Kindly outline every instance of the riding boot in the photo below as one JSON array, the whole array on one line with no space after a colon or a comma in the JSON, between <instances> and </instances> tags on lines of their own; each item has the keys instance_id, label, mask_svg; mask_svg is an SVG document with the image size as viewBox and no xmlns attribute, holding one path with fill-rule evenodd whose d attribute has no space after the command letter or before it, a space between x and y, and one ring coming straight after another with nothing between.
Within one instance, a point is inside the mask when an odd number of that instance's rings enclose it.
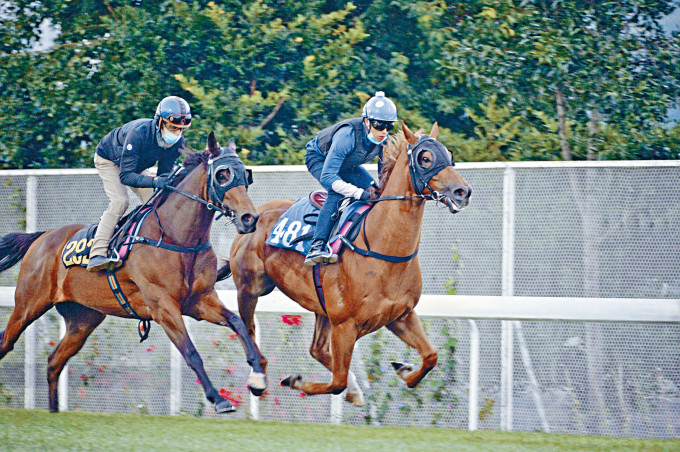
<instances>
[{"instance_id":1,"label":"riding boot","mask_svg":"<svg viewBox=\"0 0 680 452\"><path fill-rule=\"evenodd\" d=\"M337 262L338 256L332 252L330 248L323 239L315 239L312 243L310 250L306 256L304 264L306 266L313 266L318 263L327 264L331 264Z\"/></svg>"},{"instance_id":2,"label":"riding boot","mask_svg":"<svg viewBox=\"0 0 680 452\"><path fill-rule=\"evenodd\" d=\"M110 269L112 270L121 266L123 261L112 258L98 255L90 258L88 265L86 268L88 271L92 272Z\"/></svg>"}]
</instances>

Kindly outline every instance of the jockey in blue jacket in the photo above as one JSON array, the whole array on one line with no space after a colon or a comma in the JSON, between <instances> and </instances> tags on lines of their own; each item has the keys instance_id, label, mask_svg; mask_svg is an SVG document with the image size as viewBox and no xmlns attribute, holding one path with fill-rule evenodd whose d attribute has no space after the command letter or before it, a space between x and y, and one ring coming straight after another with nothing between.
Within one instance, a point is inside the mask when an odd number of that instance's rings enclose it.
<instances>
[{"instance_id":1,"label":"jockey in blue jacket","mask_svg":"<svg viewBox=\"0 0 680 452\"><path fill-rule=\"evenodd\" d=\"M328 192L328 197L319 214L311 248L306 257L304 264L309 267L319 263L337 263L337 255L332 252L327 244L333 223L332 216L337 210L340 201L347 196L368 202L370 198L371 188L375 183L372 177L361 165L371 161L377 156L382 158L382 151L397 118L397 110L394 103L380 91L367 101L363 108L362 117L345 120L321 131L306 146L305 164L310 172Z\"/></svg>"},{"instance_id":2,"label":"jockey in blue jacket","mask_svg":"<svg viewBox=\"0 0 680 452\"><path fill-rule=\"evenodd\" d=\"M108 243L120 218L130 206L126 187L130 187L143 203L151 197L154 188L164 189L168 183L167 177L186 145L182 133L191 125L191 114L189 104L183 99L176 96L170 96L163 99L158 105L153 119L136 119L113 130L102 139L96 148L94 161L109 201L108 207L100 219L90 252L87 270L94 271L120 266L121 262L107 256ZM158 170L155 178L148 169L157 164Z\"/></svg>"}]
</instances>

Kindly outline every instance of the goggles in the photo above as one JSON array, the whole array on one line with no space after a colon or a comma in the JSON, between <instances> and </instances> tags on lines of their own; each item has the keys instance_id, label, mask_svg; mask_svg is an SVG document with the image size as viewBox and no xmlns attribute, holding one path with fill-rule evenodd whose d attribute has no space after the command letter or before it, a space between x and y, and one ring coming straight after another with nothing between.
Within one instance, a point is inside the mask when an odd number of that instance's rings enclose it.
<instances>
[{"instance_id":1,"label":"goggles","mask_svg":"<svg viewBox=\"0 0 680 452\"><path fill-rule=\"evenodd\" d=\"M165 120L163 124L166 129L171 132L175 132L178 131L182 132L187 129L190 125L182 126L178 126L174 125L171 121Z\"/></svg>"},{"instance_id":2,"label":"goggles","mask_svg":"<svg viewBox=\"0 0 680 452\"><path fill-rule=\"evenodd\" d=\"M371 127L379 131L387 130L388 132L391 131L394 127L394 122L388 121L371 120L370 123Z\"/></svg>"},{"instance_id":3,"label":"goggles","mask_svg":"<svg viewBox=\"0 0 680 452\"><path fill-rule=\"evenodd\" d=\"M172 114L163 118L166 124L173 126L177 129L184 129L189 127L191 123L191 114Z\"/></svg>"}]
</instances>

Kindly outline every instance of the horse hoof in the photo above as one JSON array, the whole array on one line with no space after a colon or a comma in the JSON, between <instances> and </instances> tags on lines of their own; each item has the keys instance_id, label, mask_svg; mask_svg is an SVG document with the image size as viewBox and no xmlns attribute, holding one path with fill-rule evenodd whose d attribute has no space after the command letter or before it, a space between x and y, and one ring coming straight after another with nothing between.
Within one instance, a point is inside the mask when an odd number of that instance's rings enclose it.
<instances>
[{"instance_id":1,"label":"horse hoof","mask_svg":"<svg viewBox=\"0 0 680 452\"><path fill-rule=\"evenodd\" d=\"M345 401L346 401L356 406L357 406L361 407L365 405L364 396L363 398L363 393L350 393L348 392L345 397Z\"/></svg>"},{"instance_id":2,"label":"horse hoof","mask_svg":"<svg viewBox=\"0 0 680 452\"><path fill-rule=\"evenodd\" d=\"M289 387L295 389L296 389L296 383L300 382L302 379L301 375L291 375L281 380L280 385L285 387Z\"/></svg>"},{"instance_id":3,"label":"horse hoof","mask_svg":"<svg viewBox=\"0 0 680 452\"><path fill-rule=\"evenodd\" d=\"M265 374L257 372L251 372L248 379L248 386L252 394L259 397L264 393L267 388L266 379Z\"/></svg>"},{"instance_id":4,"label":"horse hoof","mask_svg":"<svg viewBox=\"0 0 680 452\"><path fill-rule=\"evenodd\" d=\"M234 412L236 411L236 408L228 401L226 399L215 404L215 409L218 414Z\"/></svg>"},{"instance_id":5,"label":"horse hoof","mask_svg":"<svg viewBox=\"0 0 680 452\"><path fill-rule=\"evenodd\" d=\"M404 378L413 371L413 367L411 364L407 364L398 362L390 362L393 367L397 375L403 379Z\"/></svg>"}]
</instances>

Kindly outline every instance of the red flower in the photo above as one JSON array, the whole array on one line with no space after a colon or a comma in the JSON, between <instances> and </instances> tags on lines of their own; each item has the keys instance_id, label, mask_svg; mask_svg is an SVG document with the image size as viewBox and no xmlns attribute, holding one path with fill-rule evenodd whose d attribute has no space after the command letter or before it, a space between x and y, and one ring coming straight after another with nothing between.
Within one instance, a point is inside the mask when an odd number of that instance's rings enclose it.
<instances>
[{"instance_id":1,"label":"red flower","mask_svg":"<svg viewBox=\"0 0 680 452\"><path fill-rule=\"evenodd\" d=\"M55 345L54 341L50 341L48 344L48 345L53 346Z\"/></svg>"},{"instance_id":2,"label":"red flower","mask_svg":"<svg viewBox=\"0 0 680 452\"><path fill-rule=\"evenodd\" d=\"M302 317L301 315L282 315L282 320L285 324L293 326L294 325L301 325L301 321Z\"/></svg>"},{"instance_id":3,"label":"red flower","mask_svg":"<svg viewBox=\"0 0 680 452\"><path fill-rule=\"evenodd\" d=\"M300 394L300 398L301 396L302 398L306 397L306 393L304 392L300 392L299 396Z\"/></svg>"},{"instance_id":4,"label":"red flower","mask_svg":"<svg viewBox=\"0 0 680 452\"><path fill-rule=\"evenodd\" d=\"M239 337L237 333L233 333L229 335L229 339L235 339Z\"/></svg>"},{"instance_id":5,"label":"red flower","mask_svg":"<svg viewBox=\"0 0 680 452\"><path fill-rule=\"evenodd\" d=\"M227 400L233 405L237 408L242 402L242 396L237 394L233 394L232 391L228 390L225 388L220 388L219 393L219 395L223 398Z\"/></svg>"}]
</instances>

